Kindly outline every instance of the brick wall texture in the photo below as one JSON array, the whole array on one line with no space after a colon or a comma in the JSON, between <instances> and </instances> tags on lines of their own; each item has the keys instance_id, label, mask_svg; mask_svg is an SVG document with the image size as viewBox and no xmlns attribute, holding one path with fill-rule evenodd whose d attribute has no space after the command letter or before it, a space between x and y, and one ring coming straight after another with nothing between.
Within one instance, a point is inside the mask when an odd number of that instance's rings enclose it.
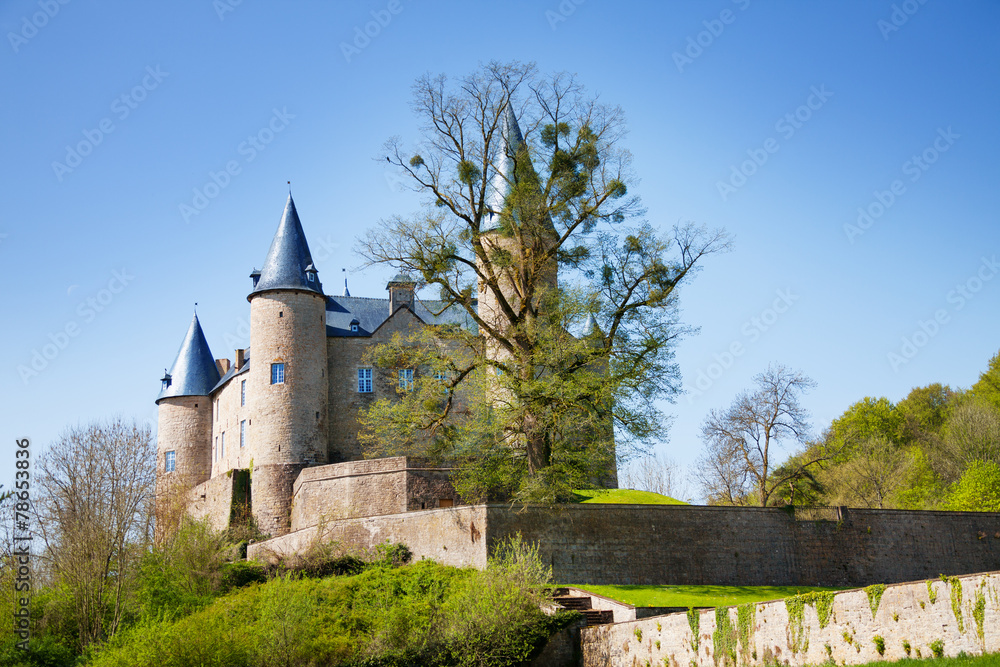
<instances>
[{"instance_id":1,"label":"brick wall texture","mask_svg":"<svg viewBox=\"0 0 1000 667\"><path fill-rule=\"evenodd\" d=\"M685 612L617 624L586 628L581 631L583 667L626 666L655 664L676 667L717 667L721 665L755 665L860 664L880 660L896 660L908 657L932 657L936 648L945 656L955 656L962 652L972 655L1000 651L1000 573L994 572L887 586L875 605L873 596L861 589L837 593L833 598L830 614L821 625L816 604L803 604L801 620L789 619L789 608L785 600L752 604L744 609L743 627L736 607L699 612L696 635ZM725 622L727 616L729 628L719 629L718 618Z\"/></svg>"}]
</instances>

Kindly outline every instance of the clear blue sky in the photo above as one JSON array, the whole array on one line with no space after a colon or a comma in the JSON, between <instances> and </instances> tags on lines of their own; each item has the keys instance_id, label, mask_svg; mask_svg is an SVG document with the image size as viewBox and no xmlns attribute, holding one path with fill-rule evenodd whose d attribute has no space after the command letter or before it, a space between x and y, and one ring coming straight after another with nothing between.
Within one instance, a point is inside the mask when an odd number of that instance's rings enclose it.
<instances>
[{"instance_id":1,"label":"clear blue sky","mask_svg":"<svg viewBox=\"0 0 1000 667\"><path fill-rule=\"evenodd\" d=\"M626 110L641 195L650 221L665 228L684 219L727 228L735 237L735 252L711 258L682 296L684 322L702 329L676 352L689 392L670 407L676 423L659 451L687 465L700 454L699 425L710 408L724 406L770 362L780 361L813 376L819 387L805 398L818 430L865 394L900 399L913 387L937 381L960 387L970 386L1000 346L997 317L1000 189L1000 97L1000 5L994 2L764 2L760 0L694 2L340 2L188 1L165 3L11 0L0 5L2 94L0 116L4 160L0 161L0 264L5 288L0 371L0 481L10 483L15 438L31 437L38 452L67 426L117 414L155 421L154 396L185 332L195 302L216 357L247 344L249 270L263 261L291 182L324 285L339 290L342 267L356 268L355 237L382 217L415 209L413 196L395 191L376 155L389 136L416 137L409 85L425 71L460 75L491 59L534 60L543 71L574 71L591 91ZM382 297L390 269L350 272L352 294ZM194 198L231 161L237 172L205 202ZM344 51L374 17L386 22L362 49ZM24 380L18 370L51 343L46 367ZM267 145L243 143L266 128ZM186 220L180 205L204 207ZM80 157L66 156L83 141Z\"/></svg>"}]
</instances>

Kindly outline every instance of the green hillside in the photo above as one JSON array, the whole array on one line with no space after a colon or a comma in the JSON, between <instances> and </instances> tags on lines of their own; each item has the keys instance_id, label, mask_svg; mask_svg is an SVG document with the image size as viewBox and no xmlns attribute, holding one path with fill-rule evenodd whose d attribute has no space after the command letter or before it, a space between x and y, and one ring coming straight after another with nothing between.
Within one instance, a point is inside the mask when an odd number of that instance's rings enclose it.
<instances>
[{"instance_id":1,"label":"green hillside","mask_svg":"<svg viewBox=\"0 0 1000 667\"><path fill-rule=\"evenodd\" d=\"M649 504L672 505L687 505L688 503L666 496L652 492L629 489L591 489L587 490L575 490L574 493L580 503L609 504Z\"/></svg>"}]
</instances>

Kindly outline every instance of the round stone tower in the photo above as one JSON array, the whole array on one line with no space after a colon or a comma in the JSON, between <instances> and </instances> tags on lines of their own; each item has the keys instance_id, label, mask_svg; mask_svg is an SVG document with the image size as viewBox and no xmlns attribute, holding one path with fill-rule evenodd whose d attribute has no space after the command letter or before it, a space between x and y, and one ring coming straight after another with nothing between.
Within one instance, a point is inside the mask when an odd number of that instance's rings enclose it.
<instances>
[{"instance_id":1,"label":"round stone tower","mask_svg":"<svg viewBox=\"0 0 1000 667\"><path fill-rule=\"evenodd\" d=\"M494 159L494 170L487 193L486 207L488 218L483 223L482 243L487 253L506 252L512 256L509 263L498 262L494 264L499 291L515 311L521 307L521 297L516 284L524 272L534 271L538 274L534 283L537 289L533 299L542 299L544 290L554 290L558 284L558 264L554 256L544 260L538 259L550 249L557 236L549 216L544 214L543 219L529 222L521 219L520 213L540 205L534 198L543 196L540 191L528 192L523 184L537 182L527 146L509 103L503 117L499 144ZM496 294L485 281L480 280L478 287L478 313L485 322L503 331L509 323L509 319L503 314ZM503 355L499 346L489 346L496 359ZM523 242L514 237L515 227Z\"/></svg>"},{"instance_id":2,"label":"round stone tower","mask_svg":"<svg viewBox=\"0 0 1000 667\"><path fill-rule=\"evenodd\" d=\"M252 511L260 530L275 537L289 532L292 484L303 467L327 463L327 423L328 397L326 319L326 301L293 200L289 196L278 228L259 276L254 272L254 287L248 298L250 303L251 357L247 390L252 402L251 473Z\"/></svg>"},{"instance_id":3,"label":"round stone tower","mask_svg":"<svg viewBox=\"0 0 1000 667\"><path fill-rule=\"evenodd\" d=\"M162 388L156 402L158 407L157 450L157 518L158 534L162 535L180 516L186 503L186 492L209 479L211 474L211 453L212 409L209 395L221 377L196 314L195 314L172 367L161 380Z\"/></svg>"}]
</instances>

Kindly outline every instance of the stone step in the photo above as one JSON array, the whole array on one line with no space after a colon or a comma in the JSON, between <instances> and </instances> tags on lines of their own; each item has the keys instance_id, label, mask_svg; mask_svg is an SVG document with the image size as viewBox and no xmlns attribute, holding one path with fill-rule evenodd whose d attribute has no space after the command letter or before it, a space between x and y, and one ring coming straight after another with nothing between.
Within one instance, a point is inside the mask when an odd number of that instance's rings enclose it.
<instances>
[{"instance_id":1,"label":"stone step","mask_svg":"<svg viewBox=\"0 0 1000 667\"><path fill-rule=\"evenodd\" d=\"M612 610L597 610L589 609L582 612L584 614L587 626L592 626L597 625L614 623L613 612Z\"/></svg>"},{"instance_id":2,"label":"stone step","mask_svg":"<svg viewBox=\"0 0 1000 667\"><path fill-rule=\"evenodd\" d=\"M579 596L558 596L554 598L554 602L567 609L578 610L588 610L592 608L591 599L589 596L585 597Z\"/></svg>"}]
</instances>

